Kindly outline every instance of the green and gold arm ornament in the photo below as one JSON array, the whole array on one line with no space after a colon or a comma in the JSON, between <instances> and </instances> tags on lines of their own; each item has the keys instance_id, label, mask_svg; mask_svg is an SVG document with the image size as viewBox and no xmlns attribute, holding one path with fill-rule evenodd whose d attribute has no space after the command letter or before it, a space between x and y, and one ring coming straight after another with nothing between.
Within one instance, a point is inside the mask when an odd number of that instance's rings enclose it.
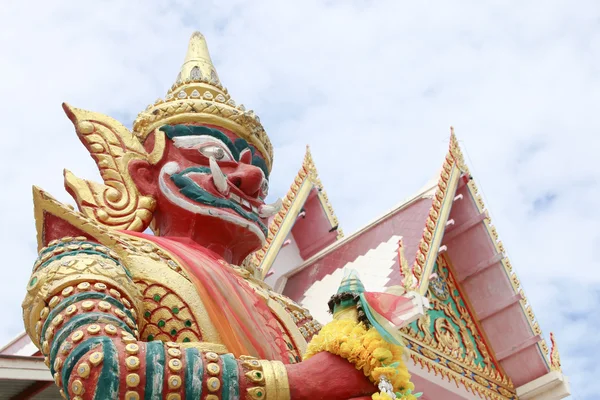
<instances>
[{"instance_id":1,"label":"green and gold arm ornament","mask_svg":"<svg viewBox=\"0 0 600 400\"><path fill-rule=\"evenodd\" d=\"M260 360L249 357L235 358L224 350L223 346L204 343L166 343L155 341L146 343L140 340L139 332L143 330L143 306L141 294L116 253L104 246L89 241L84 237L68 237L51 243L41 251L35 264L23 305L24 319L28 334L41 351L63 397L70 400L102 399L165 399L169 400L192 399L245 399L290 400L290 391L286 370L282 363Z\"/></svg>"},{"instance_id":2,"label":"green and gold arm ornament","mask_svg":"<svg viewBox=\"0 0 600 400\"><path fill-rule=\"evenodd\" d=\"M401 314L412 306L410 299L385 293L366 293L355 271L351 271L342 282L337 294L333 296L329 302L330 311L333 315L333 321L325 325L309 344L304 358L309 359L319 353L326 352L339 356L353 364L380 390L371 396L373 400L414 400L423 394L414 392L414 386L410 379L410 375L404 361L405 357L405 347L396 327L400 322L396 316Z\"/></svg>"}]
</instances>

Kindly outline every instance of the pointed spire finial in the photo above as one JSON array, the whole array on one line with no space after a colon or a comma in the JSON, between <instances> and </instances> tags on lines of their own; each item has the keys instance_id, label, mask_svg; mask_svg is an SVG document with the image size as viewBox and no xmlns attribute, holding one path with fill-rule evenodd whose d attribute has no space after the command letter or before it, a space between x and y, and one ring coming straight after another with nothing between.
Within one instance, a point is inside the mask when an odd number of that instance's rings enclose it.
<instances>
[{"instance_id":1,"label":"pointed spire finial","mask_svg":"<svg viewBox=\"0 0 600 400\"><path fill-rule=\"evenodd\" d=\"M209 53L208 46L205 38L200 32L196 31L192 35L189 41L188 48L184 62L178 75L176 84L179 84L188 79L196 81L203 79L215 84L219 84L219 79Z\"/></svg>"}]
</instances>

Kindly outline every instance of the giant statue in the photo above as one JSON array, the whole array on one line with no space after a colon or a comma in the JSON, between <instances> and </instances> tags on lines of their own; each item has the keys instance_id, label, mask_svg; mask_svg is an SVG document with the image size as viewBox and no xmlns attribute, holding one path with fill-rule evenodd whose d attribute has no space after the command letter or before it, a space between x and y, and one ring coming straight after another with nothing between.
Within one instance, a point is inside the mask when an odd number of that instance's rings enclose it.
<instances>
[{"instance_id":1,"label":"giant statue","mask_svg":"<svg viewBox=\"0 0 600 400\"><path fill-rule=\"evenodd\" d=\"M265 205L274 150L256 114L235 103L221 83L209 55L205 38L199 33L193 33L182 69L164 100L158 100L137 116L132 131L107 116L62 105L78 136L97 163L104 184L84 180L65 170L65 187L78 204L78 212L34 186L34 202L39 251L23 304L23 316L27 333L38 346L64 398L72 400L93 399L170 399L264 399L268 400L309 399L415 399L414 389L403 360L403 348L397 329L410 302L400 294L366 292L357 275L350 271L328 304L335 319L323 327L304 308L270 289L245 259L264 244L270 218L281 208L281 201Z\"/></svg>"}]
</instances>

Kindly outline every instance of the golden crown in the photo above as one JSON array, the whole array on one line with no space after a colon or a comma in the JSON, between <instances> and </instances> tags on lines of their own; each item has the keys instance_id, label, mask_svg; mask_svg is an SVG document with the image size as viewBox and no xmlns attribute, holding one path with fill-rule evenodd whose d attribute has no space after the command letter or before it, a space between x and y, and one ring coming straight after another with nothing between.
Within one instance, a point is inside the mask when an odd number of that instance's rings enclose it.
<instances>
[{"instance_id":1,"label":"golden crown","mask_svg":"<svg viewBox=\"0 0 600 400\"><path fill-rule=\"evenodd\" d=\"M139 114L133 125L134 134L143 142L150 132L166 124L193 123L213 124L230 130L253 145L264 157L269 170L272 168L273 154L272 145L257 115L251 110L247 110L242 104L237 105L228 93L227 89L222 86L210 57L206 40L200 32L194 32L190 40L185 60L178 75L175 83L168 92L164 100L159 99Z\"/></svg>"}]
</instances>

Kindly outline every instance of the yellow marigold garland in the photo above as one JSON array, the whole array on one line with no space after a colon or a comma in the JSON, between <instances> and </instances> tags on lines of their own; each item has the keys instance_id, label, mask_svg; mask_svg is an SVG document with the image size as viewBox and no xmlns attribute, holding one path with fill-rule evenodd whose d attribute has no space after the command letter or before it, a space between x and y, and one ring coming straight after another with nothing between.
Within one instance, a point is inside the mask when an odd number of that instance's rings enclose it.
<instances>
[{"instance_id":1,"label":"yellow marigold garland","mask_svg":"<svg viewBox=\"0 0 600 400\"><path fill-rule=\"evenodd\" d=\"M335 320L325 325L309 344L304 359L308 359L318 353L325 351L341 357L350 362L376 385L380 382L380 377L385 376L391 383L398 400L416 400L420 395L413 395L414 386L410 379L409 373L403 359L404 348L389 343L384 340L375 328L367 329L363 323L359 323L346 319L341 320ZM392 396L382 392L373 394L372 400L391 400Z\"/></svg>"}]
</instances>

